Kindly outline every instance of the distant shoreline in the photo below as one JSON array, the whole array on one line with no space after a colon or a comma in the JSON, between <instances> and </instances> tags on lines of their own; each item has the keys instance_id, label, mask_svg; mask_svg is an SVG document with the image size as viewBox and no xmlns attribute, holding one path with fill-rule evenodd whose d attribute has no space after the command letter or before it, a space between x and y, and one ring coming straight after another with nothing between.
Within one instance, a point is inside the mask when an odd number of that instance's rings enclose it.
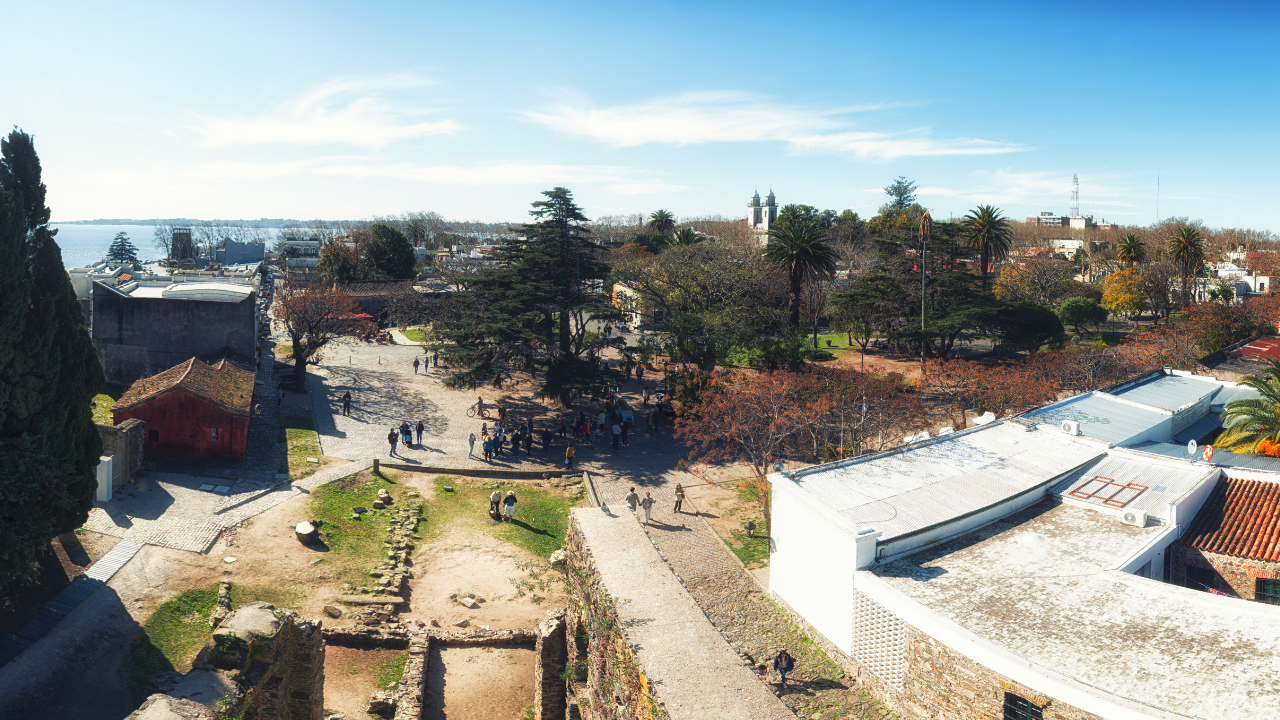
<instances>
[{"instance_id":1,"label":"distant shoreline","mask_svg":"<svg viewBox=\"0 0 1280 720\"><path fill-rule=\"evenodd\" d=\"M66 221L56 220L49 223L53 225L126 225L145 226L168 225L182 226L189 225L197 225L207 221L193 218L176 218L154 219L105 219ZM307 225L315 220L309 221L281 218L273 219L262 218L255 220L212 220L222 225L233 225L249 227L256 227L275 228ZM322 221L330 223L351 221Z\"/></svg>"}]
</instances>

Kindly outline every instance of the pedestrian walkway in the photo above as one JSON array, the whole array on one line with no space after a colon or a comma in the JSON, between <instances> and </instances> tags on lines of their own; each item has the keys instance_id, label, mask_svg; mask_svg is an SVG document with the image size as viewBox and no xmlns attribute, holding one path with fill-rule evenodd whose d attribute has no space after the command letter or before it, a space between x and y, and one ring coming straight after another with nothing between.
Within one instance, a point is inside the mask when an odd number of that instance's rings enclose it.
<instances>
[{"instance_id":1,"label":"pedestrian walkway","mask_svg":"<svg viewBox=\"0 0 1280 720\"><path fill-rule=\"evenodd\" d=\"M33 615L29 620L7 635L0 638L0 666L7 664L48 634L66 617L82 603L102 587L141 549L142 545L122 539L116 546Z\"/></svg>"}]
</instances>

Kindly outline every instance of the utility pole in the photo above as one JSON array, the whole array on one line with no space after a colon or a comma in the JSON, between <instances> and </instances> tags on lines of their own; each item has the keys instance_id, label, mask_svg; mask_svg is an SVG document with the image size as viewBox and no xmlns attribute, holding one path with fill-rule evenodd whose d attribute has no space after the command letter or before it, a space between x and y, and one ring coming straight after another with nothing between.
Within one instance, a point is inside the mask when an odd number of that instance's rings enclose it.
<instances>
[{"instance_id":1,"label":"utility pole","mask_svg":"<svg viewBox=\"0 0 1280 720\"><path fill-rule=\"evenodd\" d=\"M921 254L920 258L921 282L921 365L922 373L924 372L926 352L927 347L925 334L926 326L927 299L926 292L927 248L927 242L931 232L931 217L927 209L921 219L919 227L921 236Z\"/></svg>"}]
</instances>

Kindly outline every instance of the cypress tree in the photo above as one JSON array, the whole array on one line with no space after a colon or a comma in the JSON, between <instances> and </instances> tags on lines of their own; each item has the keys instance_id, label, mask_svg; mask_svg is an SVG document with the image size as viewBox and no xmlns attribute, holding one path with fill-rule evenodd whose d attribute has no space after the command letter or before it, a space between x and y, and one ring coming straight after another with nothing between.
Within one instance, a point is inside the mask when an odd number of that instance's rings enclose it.
<instances>
[{"instance_id":1,"label":"cypress tree","mask_svg":"<svg viewBox=\"0 0 1280 720\"><path fill-rule=\"evenodd\" d=\"M127 233L121 231L115 237L107 252L107 259L120 263L127 263L132 266L136 266L139 262L137 255L137 250L130 240Z\"/></svg>"},{"instance_id":2,"label":"cypress tree","mask_svg":"<svg viewBox=\"0 0 1280 720\"><path fill-rule=\"evenodd\" d=\"M83 525L93 501L96 468L103 446L92 419L91 401L104 383L102 369L62 261L61 252L48 225L50 211L44 204L46 189L40 178L41 170L31 137L17 129L0 142L0 263L11 269L10 280L0 284L0 457L6 469L0 476L0 587L30 575L37 550L55 536Z\"/></svg>"},{"instance_id":3,"label":"cypress tree","mask_svg":"<svg viewBox=\"0 0 1280 720\"><path fill-rule=\"evenodd\" d=\"M415 276L414 267L416 263L413 248L403 234L396 229L384 223L374 223L370 228L370 240L364 244L360 271L367 277L375 278L408 279Z\"/></svg>"}]
</instances>

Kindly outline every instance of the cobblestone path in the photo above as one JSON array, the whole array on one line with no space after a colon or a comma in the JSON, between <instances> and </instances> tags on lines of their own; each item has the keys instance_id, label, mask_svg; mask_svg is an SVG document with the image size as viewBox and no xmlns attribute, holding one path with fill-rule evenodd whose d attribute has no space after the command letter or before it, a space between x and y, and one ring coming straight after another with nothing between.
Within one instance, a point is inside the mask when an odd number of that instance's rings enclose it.
<instances>
[{"instance_id":1,"label":"cobblestone path","mask_svg":"<svg viewBox=\"0 0 1280 720\"><path fill-rule=\"evenodd\" d=\"M629 514L624 498L633 484L642 498L647 490L657 502L645 531L713 624L735 650L757 663L770 666L777 651L785 647L796 660L796 668L782 697L783 703L800 717L830 720L845 717L875 719L891 717L874 702L840 679L842 671L794 624L783 610L775 604L730 553L721 540L696 516L696 510L687 499L680 513L674 512L674 484L679 481L687 486L701 481L685 473L673 472L658 477L625 473L592 477L599 497L614 513ZM638 521L643 522L643 510L639 512Z\"/></svg>"}]
</instances>

